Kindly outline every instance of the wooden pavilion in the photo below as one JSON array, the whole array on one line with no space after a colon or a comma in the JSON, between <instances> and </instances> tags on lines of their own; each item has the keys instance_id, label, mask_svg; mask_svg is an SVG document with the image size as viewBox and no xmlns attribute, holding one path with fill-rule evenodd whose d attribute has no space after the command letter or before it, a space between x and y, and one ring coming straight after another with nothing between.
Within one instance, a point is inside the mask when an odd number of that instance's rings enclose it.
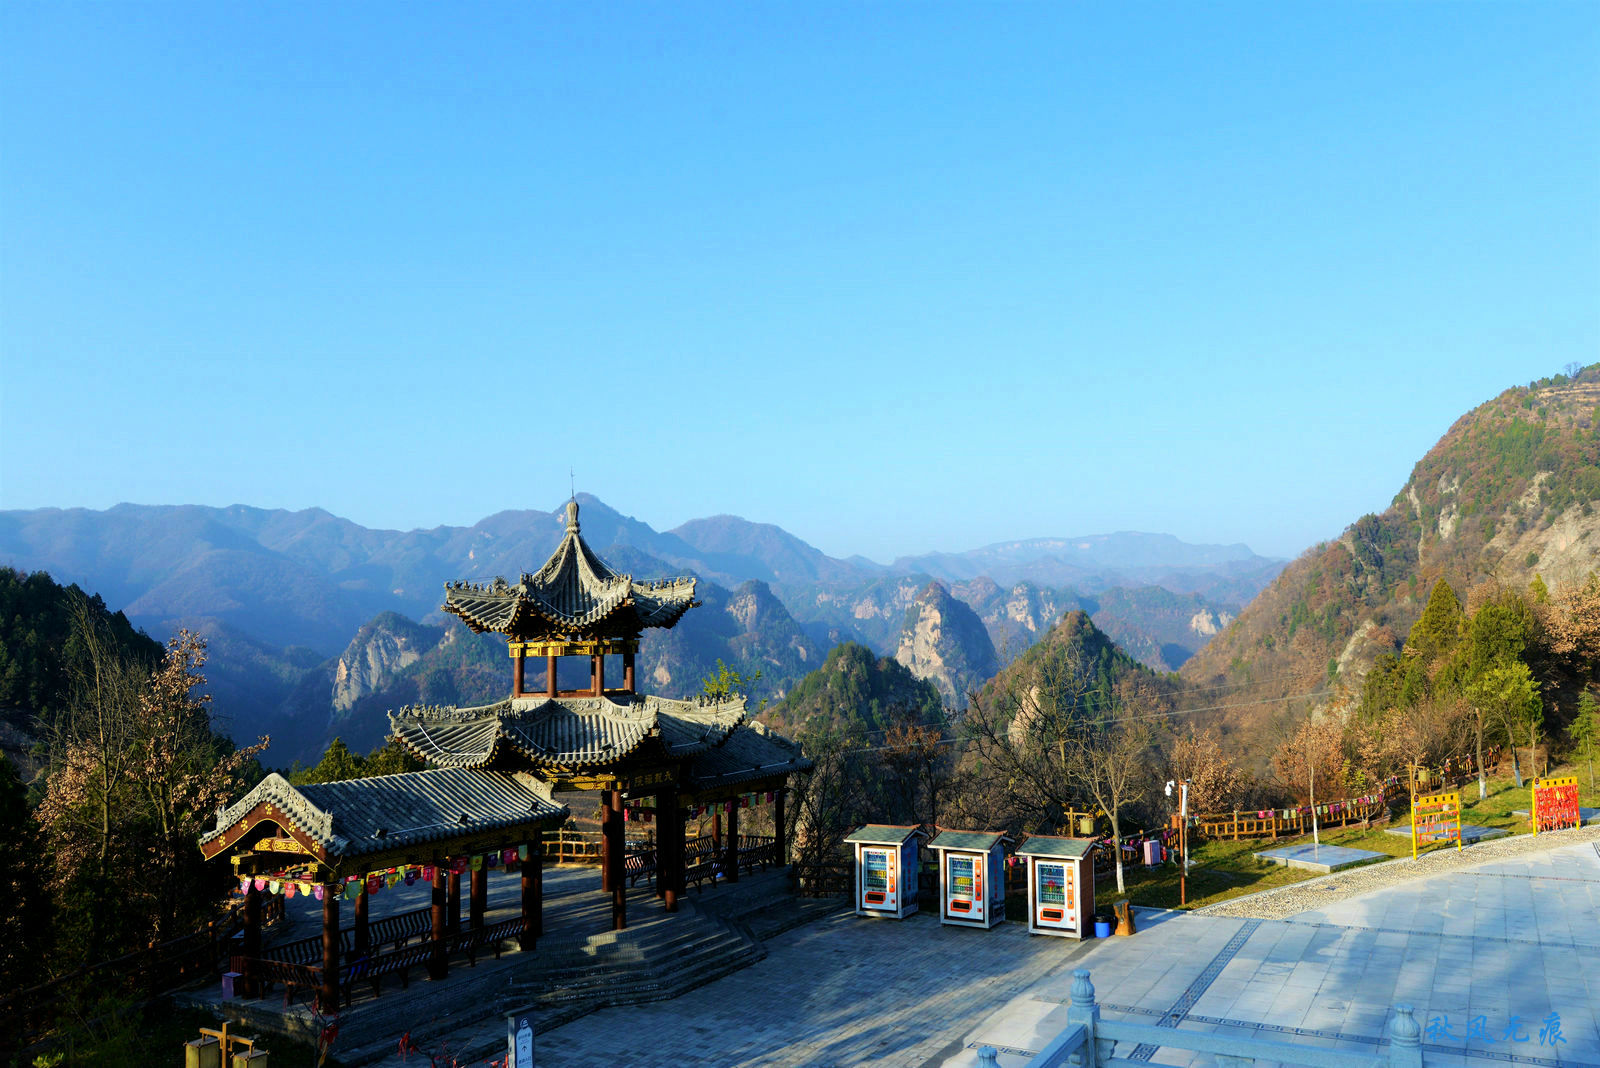
<instances>
[{"instance_id":1,"label":"wooden pavilion","mask_svg":"<svg viewBox=\"0 0 1600 1068\"><path fill-rule=\"evenodd\" d=\"M549 786L530 774L450 768L296 787L275 772L218 816L215 829L200 837L200 849L207 860L229 853L237 875L245 882L245 925L241 955L246 989L253 993L263 981L315 988L325 1011L337 1011L341 987L351 976L339 922L340 900L354 884L355 921L348 950L368 979L421 963L435 979L445 976L451 949L474 949L514 937L522 948L531 950L541 929L542 872L538 850L543 830L561 826L569 810L552 802ZM432 883L433 898L423 947L370 956L374 941L367 919L367 881L421 868ZM321 897L324 914L319 953L276 953L291 959L262 960L260 937L261 890L286 884L304 887ZM521 916L502 930L483 926L488 877L483 855L515 850L522 881ZM470 926L460 925L461 875L470 870Z\"/></svg>"},{"instance_id":2,"label":"wooden pavilion","mask_svg":"<svg viewBox=\"0 0 1600 1068\"><path fill-rule=\"evenodd\" d=\"M675 912L686 883L685 820L690 808L716 812L728 821L714 865L722 878L735 882L749 839L738 832L740 805L765 794L775 803L771 861L786 864L784 812L788 775L812 767L795 743L747 719L746 698L674 700L636 693L635 657L644 628L670 628L694 605L695 578L641 584L611 570L582 542L576 501L567 504L566 535L544 567L517 582L447 583L444 611L460 616L474 631L503 633L513 665L511 695L498 703L470 708L408 706L390 714L391 735L430 766L429 771L296 787L274 774L219 816L216 828L199 843L207 859L228 854L247 887L244 955L259 978L315 985L323 1005L338 1006L343 947L362 959L369 979L391 964L401 972L423 952L430 975L443 977L449 950L493 943L513 935L530 950L541 926L540 835L563 824L569 811L552 800L553 790L602 790L602 889L611 893L613 929L626 927L626 886L630 874L624 834L625 806L653 798L658 847L636 869L650 871L666 910ZM412 877L430 868L434 896L425 948L397 949L391 962L371 956L365 894L355 893L356 927L341 934L338 921L340 892L354 879ZM260 960L259 911L260 880L305 882L321 888L324 917L319 965ZM483 928L485 859L511 849L522 872L522 915L503 931ZM589 687L575 691L557 691L557 660L573 655L589 659ZM527 658L545 658L545 692L525 692ZM471 866L471 926L460 928L460 875ZM605 657L622 657L622 686L606 687Z\"/></svg>"}]
</instances>

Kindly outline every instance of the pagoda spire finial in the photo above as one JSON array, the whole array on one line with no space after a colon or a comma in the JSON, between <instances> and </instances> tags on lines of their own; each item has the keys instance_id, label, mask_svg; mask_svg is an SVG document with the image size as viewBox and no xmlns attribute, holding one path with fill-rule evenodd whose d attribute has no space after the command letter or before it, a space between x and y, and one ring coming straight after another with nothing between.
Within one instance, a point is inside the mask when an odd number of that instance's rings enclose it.
<instances>
[{"instance_id":1,"label":"pagoda spire finial","mask_svg":"<svg viewBox=\"0 0 1600 1068\"><path fill-rule=\"evenodd\" d=\"M569 534L578 534L580 529L578 517L579 507L575 499L571 499L567 504L566 509L566 532Z\"/></svg>"}]
</instances>

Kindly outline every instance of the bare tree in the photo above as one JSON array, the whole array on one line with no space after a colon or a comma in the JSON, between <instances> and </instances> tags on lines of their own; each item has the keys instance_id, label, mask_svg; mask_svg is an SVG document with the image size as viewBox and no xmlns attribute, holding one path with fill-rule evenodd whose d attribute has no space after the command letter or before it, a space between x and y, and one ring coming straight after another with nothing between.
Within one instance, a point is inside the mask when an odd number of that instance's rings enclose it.
<instances>
[{"instance_id":1,"label":"bare tree","mask_svg":"<svg viewBox=\"0 0 1600 1068\"><path fill-rule=\"evenodd\" d=\"M1144 798L1152 779L1147 762L1152 736L1148 721L1132 714L1086 723L1073 737L1073 760L1085 790L1108 816L1111 824L1118 893L1125 893L1120 827L1121 813Z\"/></svg>"}]
</instances>

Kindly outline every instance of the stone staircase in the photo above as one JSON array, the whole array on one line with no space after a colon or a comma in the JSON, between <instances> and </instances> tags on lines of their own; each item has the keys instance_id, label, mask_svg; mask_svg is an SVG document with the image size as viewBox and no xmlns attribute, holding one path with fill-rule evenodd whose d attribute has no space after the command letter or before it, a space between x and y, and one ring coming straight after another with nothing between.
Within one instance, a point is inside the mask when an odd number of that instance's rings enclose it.
<instances>
[{"instance_id":1,"label":"stone staircase","mask_svg":"<svg viewBox=\"0 0 1600 1068\"><path fill-rule=\"evenodd\" d=\"M534 955L508 954L503 967L481 964L477 970L456 969L438 992L450 991L451 1011L444 1015L434 1003L422 1012L392 994L362 1007L365 1014L402 1014L378 1027L366 1020L337 1053L343 1063L357 1065L394 1054L393 1035L406 1031L426 1050L450 1036L450 1054L467 1062L503 1051L504 1033L482 1023L531 1008L543 1033L600 1008L672 999L765 958L764 940L849 906L846 899L799 900L792 895L784 872L751 875L732 888L722 886L682 898L677 914L665 914L646 889L630 893L629 928L619 932L600 930L609 920L609 898L588 894L564 908L559 926L549 923Z\"/></svg>"}]
</instances>

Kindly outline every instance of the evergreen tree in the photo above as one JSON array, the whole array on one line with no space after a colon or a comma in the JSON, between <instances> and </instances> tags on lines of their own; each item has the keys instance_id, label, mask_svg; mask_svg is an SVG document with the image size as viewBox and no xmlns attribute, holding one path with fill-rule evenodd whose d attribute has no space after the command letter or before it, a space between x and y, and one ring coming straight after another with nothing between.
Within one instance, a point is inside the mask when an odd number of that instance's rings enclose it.
<instances>
[{"instance_id":1,"label":"evergreen tree","mask_svg":"<svg viewBox=\"0 0 1600 1068\"><path fill-rule=\"evenodd\" d=\"M1446 580L1440 579L1433 587L1422 615L1412 627L1405 644L1406 651L1422 659L1424 663L1430 663L1450 653L1462 636L1464 625L1464 615L1458 596Z\"/></svg>"},{"instance_id":2,"label":"evergreen tree","mask_svg":"<svg viewBox=\"0 0 1600 1068\"><path fill-rule=\"evenodd\" d=\"M1576 716L1568 727L1566 733L1574 748L1574 755L1587 762L1592 791L1595 787L1595 770L1594 766L1597 750L1600 750L1600 702L1592 691L1586 690L1581 695Z\"/></svg>"}]
</instances>

